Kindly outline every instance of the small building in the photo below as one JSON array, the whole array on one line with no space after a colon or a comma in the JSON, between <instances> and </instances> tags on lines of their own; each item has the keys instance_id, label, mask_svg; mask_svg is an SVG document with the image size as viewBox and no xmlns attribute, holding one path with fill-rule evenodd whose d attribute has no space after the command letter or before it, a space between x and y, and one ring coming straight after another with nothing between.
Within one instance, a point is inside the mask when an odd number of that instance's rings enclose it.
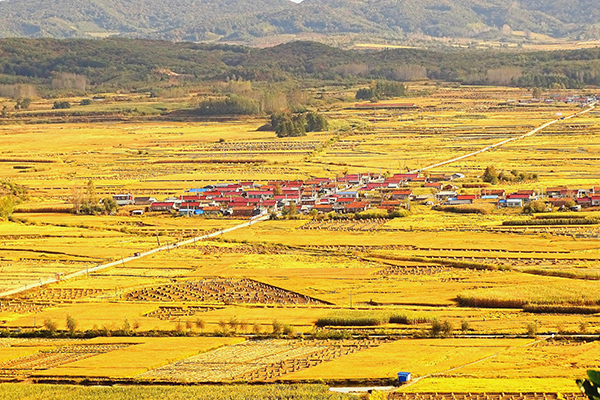
<instances>
[{"instance_id":1,"label":"small building","mask_svg":"<svg viewBox=\"0 0 600 400\"><path fill-rule=\"evenodd\" d=\"M150 205L155 202L157 202L157 199L152 197L135 197L134 200L134 204L137 205Z\"/></svg>"},{"instance_id":2,"label":"small building","mask_svg":"<svg viewBox=\"0 0 600 400\"><path fill-rule=\"evenodd\" d=\"M220 207L216 206L210 206L208 207L204 207L203 210L205 216L220 216L222 215L222 211Z\"/></svg>"},{"instance_id":3,"label":"small building","mask_svg":"<svg viewBox=\"0 0 600 400\"><path fill-rule=\"evenodd\" d=\"M506 207L513 208L523 207L523 199L505 199Z\"/></svg>"},{"instance_id":4,"label":"small building","mask_svg":"<svg viewBox=\"0 0 600 400\"><path fill-rule=\"evenodd\" d=\"M424 184L423 187L428 188L437 189L435 190L441 191L443 188L444 184L440 182L428 182Z\"/></svg>"},{"instance_id":5,"label":"small building","mask_svg":"<svg viewBox=\"0 0 600 400\"><path fill-rule=\"evenodd\" d=\"M409 198L412 194L412 190L410 189L407 189L403 190L397 190L392 192L391 197L394 200L403 200Z\"/></svg>"},{"instance_id":6,"label":"small building","mask_svg":"<svg viewBox=\"0 0 600 400\"><path fill-rule=\"evenodd\" d=\"M531 202L529 201L537 200L537 196L532 196L528 194L517 193L513 193L506 196L507 200L511 199L512 200L520 199L523 204Z\"/></svg>"},{"instance_id":7,"label":"small building","mask_svg":"<svg viewBox=\"0 0 600 400\"><path fill-rule=\"evenodd\" d=\"M250 199L272 199L274 195L274 193L270 191L250 191L246 192L246 197Z\"/></svg>"},{"instance_id":8,"label":"small building","mask_svg":"<svg viewBox=\"0 0 600 400\"><path fill-rule=\"evenodd\" d=\"M459 195L454 198L449 198L445 204L450 205L456 205L473 204L474 200L478 197L475 195Z\"/></svg>"},{"instance_id":9,"label":"small building","mask_svg":"<svg viewBox=\"0 0 600 400\"><path fill-rule=\"evenodd\" d=\"M329 213L334 211L333 206L329 204L318 204L314 206L313 209L318 211L320 214Z\"/></svg>"},{"instance_id":10,"label":"small building","mask_svg":"<svg viewBox=\"0 0 600 400\"><path fill-rule=\"evenodd\" d=\"M428 182L444 182L449 180L449 177L444 174L430 174L428 178Z\"/></svg>"},{"instance_id":11,"label":"small building","mask_svg":"<svg viewBox=\"0 0 600 400\"><path fill-rule=\"evenodd\" d=\"M398 372L397 374L399 383L405 383L410 381L411 379L411 373L409 372Z\"/></svg>"},{"instance_id":12,"label":"small building","mask_svg":"<svg viewBox=\"0 0 600 400\"><path fill-rule=\"evenodd\" d=\"M154 202L150 207L151 211L156 212L166 211L170 211L175 209L175 203L173 202Z\"/></svg>"},{"instance_id":13,"label":"small building","mask_svg":"<svg viewBox=\"0 0 600 400\"><path fill-rule=\"evenodd\" d=\"M344 207L343 211L346 213L354 213L366 211L369 207L370 204L367 202L355 202L348 204Z\"/></svg>"},{"instance_id":14,"label":"small building","mask_svg":"<svg viewBox=\"0 0 600 400\"><path fill-rule=\"evenodd\" d=\"M340 192L336 193L338 197L345 198L350 198L354 199L358 198L358 192L356 191L348 191L344 192Z\"/></svg>"},{"instance_id":15,"label":"small building","mask_svg":"<svg viewBox=\"0 0 600 400\"><path fill-rule=\"evenodd\" d=\"M574 199L565 197L566 198L549 198L548 201L553 207L557 207L560 208L564 207L569 203L575 203Z\"/></svg>"},{"instance_id":16,"label":"small building","mask_svg":"<svg viewBox=\"0 0 600 400\"><path fill-rule=\"evenodd\" d=\"M144 210L139 209L137 210L132 210L130 214L132 216L142 216L144 214Z\"/></svg>"},{"instance_id":17,"label":"small building","mask_svg":"<svg viewBox=\"0 0 600 400\"><path fill-rule=\"evenodd\" d=\"M254 214L255 207L253 206L234 206L229 209L229 215L233 217L252 217Z\"/></svg>"},{"instance_id":18,"label":"small building","mask_svg":"<svg viewBox=\"0 0 600 400\"><path fill-rule=\"evenodd\" d=\"M437 193L436 194L435 196L438 201L445 200L452 198L455 198L457 195L458 194L454 191L441 191Z\"/></svg>"},{"instance_id":19,"label":"small building","mask_svg":"<svg viewBox=\"0 0 600 400\"><path fill-rule=\"evenodd\" d=\"M112 196L113 198L116 202L118 206L122 206L133 205L134 203L134 199L132 195L130 194L117 194L119 195L114 195Z\"/></svg>"},{"instance_id":20,"label":"small building","mask_svg":"<svg viewBox=\"0 0 600 400\"><path fill-rule=\"evenodd\" d=\"M485 189L481 189L480 193L482 197L488 196L505 197L506 193L504 189L487 189L483 188Z\"/></svg>"}]
</instances>

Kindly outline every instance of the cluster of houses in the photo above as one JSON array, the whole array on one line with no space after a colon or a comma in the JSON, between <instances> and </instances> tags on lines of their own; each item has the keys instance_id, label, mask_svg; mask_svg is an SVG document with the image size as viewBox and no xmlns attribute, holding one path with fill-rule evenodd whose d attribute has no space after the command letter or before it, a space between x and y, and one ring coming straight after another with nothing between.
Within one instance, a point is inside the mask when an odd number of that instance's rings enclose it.
<instances>
[{"instance_id":1,"label":"cluster of houses","mask_svg":"<svg viewBox=\"0 0 600 400\"><path fill-rule=\"evenodd\" d=\"M412 189L408 187L409 183L442 191L453 187L443 183L453 179L465 177L461 174L448 175L440 174L422 178L418 173L397 174L386 178L378 174L365 173L346 175L340 178L316 178L305 181L274 181L263 184L250 181L234 183L218 183L195 189L191 189L181 196L166 199L162 201L149 197L135 197L130 194L122 194L113 196L119 206L137 206L131 211L133 215L140 215L146 212L177 212L181 215L189 215L249 217L279 210L293 203L297 206L298 211L307 213L314 209L319 213L353 213L365 211L371 208L377 208L391 211L405 205L406 199L427 201L433 199L431 194L422 196L414 195Z\"/></svg>"},{"instance_id":2,"label":"cluster of houses","mask_svg":"<svg viewBox=\"0 0 600 400\"><path fill-rule=\"evenodd\" d=\"M565 187L550 187L545 189L545 193L538 190L522 190L509 194L504 194L502 190L482 190L482 194L481 198L493 198L497 195L499 207L521 207L532 201L536 201L541 200L553 208L563 208L567 207L575 211L582 208L600 206L600 187L595 187L580 189L572 189Z\"/></svg>"},{"instance_id":3,"label":"cluster of houses","mask_svg":"<svg viewBox=\"0 0 600 400\"><path fill-rule=\"evenodd\" d=\"M195 189L191 189L181 196L160 201L150 197L137 197L127 194L113 196L119 206L133 206L131 211L132 215L140 215L146 212L176 212L180 215L189 216L217 216L250 217L280 210L294 203L299 212L308 213L314 210L321 214L334 212L340 214L361 212L374 208L390 211L411 206L409 200L428 205L461 205L472 204L476 201L494 202L498 207L522 207L532 201L541 199L555 207L574 206L580 207L600 206L600 186L587 189L570 189L565 187L547 188L545 194L535 190L521 190L508 194L502 189L483 188L478 194L460 194L453 181L465 177L461 174L432 174L426 177L413 173L397 174L387 177L376 174L366 173L346 175L337 179L317 178L305 181L274 181L263 184L250 181L234 183L218 183ZM412 193L416 188L419 193Z\"/></svg>"},{"instance_id":4,"label":"cluster of houses","mask_svg":"<svg viewBox=\"0 0 600 400\"><path fill-rule=\"evenodd\" d=\"M509 100L505 103L510 104L518 104L522 105L533 104L546 104L563 103L567 104L584 106L595 102L600 99L600 95L588 96L580 96L578 95L568 96L556 94L557 95L551 95L545 98L535 98L523 100L515 101L517 100Z\"/></svg>"}]
</instances>

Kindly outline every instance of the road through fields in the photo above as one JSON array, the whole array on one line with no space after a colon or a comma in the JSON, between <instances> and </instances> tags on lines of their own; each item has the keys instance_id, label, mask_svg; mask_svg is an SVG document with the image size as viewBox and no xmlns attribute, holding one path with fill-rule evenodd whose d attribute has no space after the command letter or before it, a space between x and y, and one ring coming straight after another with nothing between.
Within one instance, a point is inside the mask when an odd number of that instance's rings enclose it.
<instances>
[{"instance_id":1,"label":"road through fields","mask_svg":"<svg viewBox=\"0 0 600 400\"><path fill-rule=\"evenodd\" d=\"M26 285L0 293L0 298L16 294L35 288L85 275L127 263L159 252L166 251L188 245L224 234L232 231L250 226L268 219L269 215L261 215L241 224L215 232L176 243L157 248L115 261L78 271L67 275L58 279L54 278L43 280L37 283Z\"/></svg>"},{"instance_id":2,"label":"road through fields","mask_svg":"<svg viewBox=\"0 0 600 400\"><path fill-rule=\"evenodd\" d=\"M567 120L584 114L594 109L595 109L597 103L592 103L588 109L578 113L576 113L567 117L560 118L546 123L523 135L513 138L507 139L474 152L458 157L422 168L410 171L407 173L417 173L426 170L453 163L464 159L469 158L501 146L510 142L526 138L533 135L546 128L561 121Z\"/></svg>"}]
</instances>

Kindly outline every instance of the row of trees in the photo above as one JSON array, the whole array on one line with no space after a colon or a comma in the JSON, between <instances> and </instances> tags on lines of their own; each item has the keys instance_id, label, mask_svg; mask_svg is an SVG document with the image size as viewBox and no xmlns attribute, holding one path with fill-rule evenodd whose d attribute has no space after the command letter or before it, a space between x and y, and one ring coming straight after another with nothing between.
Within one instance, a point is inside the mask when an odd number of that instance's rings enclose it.
<instances>
[{"instance_id":1,"label":"row of trees","mask_svg":"<svg viewBox=\"0 0 600 400\"><path fill-rule=\"evenodd\" d=\"M316 112L299 113L293 114L289 112L283 112L281 113L276 113L271 116L271 125L279 138L286 137L293 137L304 136L308 132L318 132L328 130L328 123L326 118L322 115Z\"/></svg>"},{"instance_id":2,"label":"row of trees","mask_svg":"<svg viewBox=\"0 0 600 400\"><path fill-rule=\"evenodd\" d=\"M539 180L538 174L534 173L529 173L522 171L516 170L508 171L504 171L498 172L494 165L486 167L481 179L485 182L492 183L490 184L495 185L501 182L514 182L535 181Z\"/></svg>"},{"instance_id":3,"label":"row of trees","mask_svg":"<svg viewBox=\"0 0 600 400\"><path fill-rule=\"evenodd\" d=\"M372 82L368 88L362 88L357 91L356 98L358 100L372 100L385 99L395 97L401 97L407 95L407 87L403 84L399 82L387 81L380 81L376 82Z\"/></svg>"},{"instance_id":4,"label":"row of trees","mask_svg":"<svg viewBox=\"0 0 600 400\"><path fill-rule=\"evenodd\" d=\"M113 214L117 212L118 206L115 200L111 197L106 197L101 200L96 196L96 189L93 180L89 180L86 189L74 188L72 190L71 201L73 205L73 212L77 214L96 215L104 213L109 214Z\"/></svg>"}]
</instances>

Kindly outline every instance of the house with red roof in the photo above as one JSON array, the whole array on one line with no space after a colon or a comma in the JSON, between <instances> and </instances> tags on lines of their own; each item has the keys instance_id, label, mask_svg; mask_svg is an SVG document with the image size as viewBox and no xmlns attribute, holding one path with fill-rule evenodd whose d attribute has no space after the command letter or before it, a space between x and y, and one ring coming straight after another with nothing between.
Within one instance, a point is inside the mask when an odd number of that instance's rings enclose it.
<instances>
[{"instance_id":1,"label":"house with red roof","mask_svg":"<svg viewBox=\"0 0 600 400\"><path fill-rule=\"evenodd\" d=\"M410 189L405 189L403 190L397 190L392 192L391 195L391 199L396 200L403 200L409 198L412 194L412 190Z\"/></svg>"}]
</instances>

